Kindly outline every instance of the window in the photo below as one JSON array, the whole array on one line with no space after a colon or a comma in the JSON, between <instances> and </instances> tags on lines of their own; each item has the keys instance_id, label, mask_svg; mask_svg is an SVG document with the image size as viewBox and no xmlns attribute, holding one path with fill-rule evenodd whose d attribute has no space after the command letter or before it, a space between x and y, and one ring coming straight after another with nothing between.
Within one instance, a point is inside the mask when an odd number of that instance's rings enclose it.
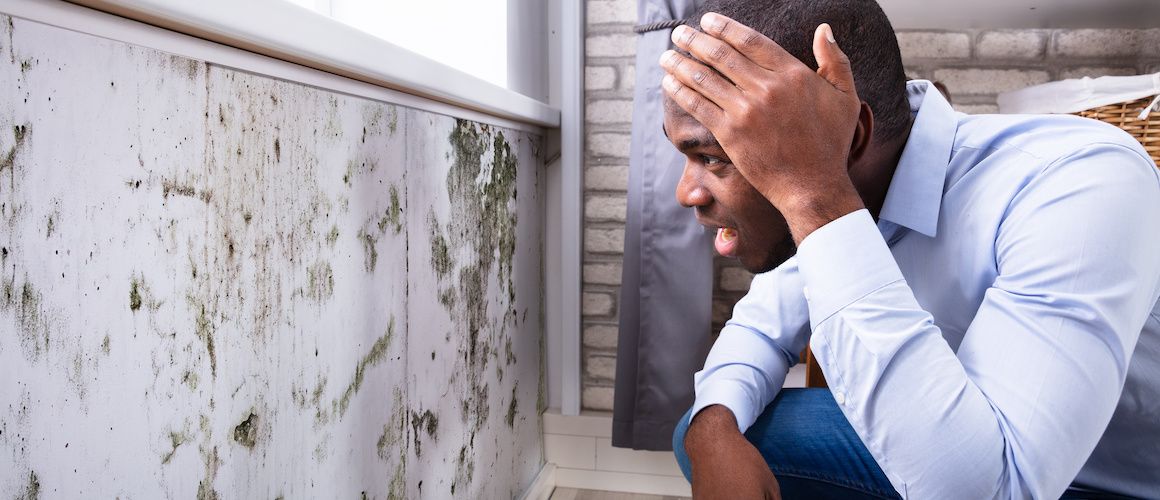
<instances>
[{"instance_id":1,"label":"window","mask_svg":"<svg viewBox=\"0 0 1160 500\"><path fill-rule=\"evenodd\" d=\"M504 88L508 88L508 0L285 0L309 9L423 56L463 71Z\"/></svg>"}]
</instances>

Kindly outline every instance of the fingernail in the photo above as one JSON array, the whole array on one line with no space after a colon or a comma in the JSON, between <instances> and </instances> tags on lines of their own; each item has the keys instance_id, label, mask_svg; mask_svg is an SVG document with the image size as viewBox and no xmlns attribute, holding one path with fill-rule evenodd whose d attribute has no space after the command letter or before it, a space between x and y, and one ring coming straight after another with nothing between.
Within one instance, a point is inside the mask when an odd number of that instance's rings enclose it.
<instances>
[{"instance_id":1,"label":"fingernail","mask_svg":"<svg viewBox=\"0 0 1160 500\"><path fill-rule=\"evenodd\" d=\"M705 14L701 19L700 23L703 30L710 31L711 27L713 32L718 31L717 29L721 22L720 16L718 14L710 12Z\"/></svg>"},{"instance_id":2,"label":"fingernail","mask_svg":"<svg viewBox=\"0 0 1160 500\"><path fill-rule=\"evenodd\" d=\"M662 67L667 66L670 59L675 53L674 51L670 50L665 50L661 55L659 59L659 63Z\"/></svg>"},{"instance_id":3,"label":"fingernail","mask_svg":"<svg viewBox=\"0 0 1160 500\"><path fill-rule=\"evenodd\" d=\"M836 40L831 27L827 24L825 24L825 32L827 39L830 43L836 43Z\"/></svg>"},{"instance_id":4,"label":"fingernail","mask_svg":"<svg viewBox=\"0 0 1160 500\"><path fill-rule=\"evenodd\" d=\"M674 43L680 43L684 36L685 30L689 28L683 25L679 25L673 30L671 38Z\"/></svg>"},{"instance_id":5,"label":"fingernail","mask_svg":"<svg viewBox=\"0 0 1160 500\"><path fill-rule=\"evenodd\" d=\"M662 86L668 90L672 90L675 84L675 79L670 74L666 73L662 79Z\"/></svg>"}]
</instances>

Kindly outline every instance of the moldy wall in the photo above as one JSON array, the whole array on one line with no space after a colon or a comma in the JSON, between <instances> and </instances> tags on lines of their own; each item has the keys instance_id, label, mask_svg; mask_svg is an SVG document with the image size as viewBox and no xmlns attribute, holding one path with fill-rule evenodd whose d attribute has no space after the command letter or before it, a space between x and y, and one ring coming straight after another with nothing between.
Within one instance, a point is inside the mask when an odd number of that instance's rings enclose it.
<instances>
[{"instance_id":1,"label":"moldy wall","mask_svg":"<svg viewBox=\"0 0 1160 500\"><path fill-rule=\"evenodd\" d=\"M541 422L541 204L539 136L282 81L0 15L0 363L0 491L28 497L367 498L500 498L518 496L542 467Z\"/></svg>"}]
</instances>

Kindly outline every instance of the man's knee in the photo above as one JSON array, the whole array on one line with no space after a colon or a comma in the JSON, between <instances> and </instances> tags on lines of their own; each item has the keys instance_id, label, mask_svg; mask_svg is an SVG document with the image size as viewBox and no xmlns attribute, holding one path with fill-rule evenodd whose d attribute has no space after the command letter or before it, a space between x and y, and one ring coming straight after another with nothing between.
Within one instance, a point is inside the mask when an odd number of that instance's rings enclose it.
<instances>
[{"instance_id":1,"label":"man's knee","mask_svg":"<svg viewBox=\"0 0 1160 500\"><path fill-rule=\"evenodd\" d=\"M691 482L691 468L689 459L686 453L684 443L690 422L692 409L690 409L680 420L674 429L672 445L675 457L682 471L687 479Z\"/></svg>"}]
</instances>

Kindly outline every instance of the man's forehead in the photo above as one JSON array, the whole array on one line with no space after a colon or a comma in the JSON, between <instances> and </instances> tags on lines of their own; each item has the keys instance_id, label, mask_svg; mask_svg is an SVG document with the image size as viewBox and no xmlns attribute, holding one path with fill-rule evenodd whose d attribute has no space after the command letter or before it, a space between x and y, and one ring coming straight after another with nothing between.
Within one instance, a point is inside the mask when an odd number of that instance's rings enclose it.
<instances>
[{"instance_id":1,"label":"man's forehead","mask_svg":"<svg viewBox=\"0 0 1160 500\"><path fill-rule=\"evenodd\" d=\"M675 142L679 140L696 139L701 143L717 143L716 139L712 135L704 126L665 94L663 98L663 109L664 113L662 126L665 134L670 140Z\"/></svg>"}]
</instances>

